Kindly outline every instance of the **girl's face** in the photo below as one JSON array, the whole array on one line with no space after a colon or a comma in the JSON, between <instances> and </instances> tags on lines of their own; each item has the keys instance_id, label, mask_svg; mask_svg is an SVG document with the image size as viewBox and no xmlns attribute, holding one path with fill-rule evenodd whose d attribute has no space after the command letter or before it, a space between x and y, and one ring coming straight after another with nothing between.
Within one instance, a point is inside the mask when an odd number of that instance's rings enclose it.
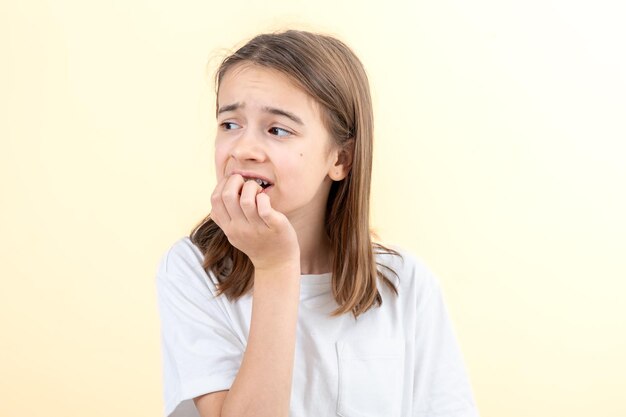
<instances>
[{"instance_id":1,"label":"girl's face","mask_svg":"<svg viewBox=\"0 0 626 417\"><path fill-rule=\"evenodd\" d=\"M313 219L324 213L330 187L333 180L339 180L345 177L343 165L336 165L338 152L322 122L320 108L313 98L299 88L285 75L278 71L252 64L242 63L228 70L224 76L219 87L218 100L217 131L215 143L215 161L217 181L236 172L245 177L260 178L269 181L271 185L263 191L269 195L272 207L287 216L291 221Z\"/></svg>"}]
</instances>

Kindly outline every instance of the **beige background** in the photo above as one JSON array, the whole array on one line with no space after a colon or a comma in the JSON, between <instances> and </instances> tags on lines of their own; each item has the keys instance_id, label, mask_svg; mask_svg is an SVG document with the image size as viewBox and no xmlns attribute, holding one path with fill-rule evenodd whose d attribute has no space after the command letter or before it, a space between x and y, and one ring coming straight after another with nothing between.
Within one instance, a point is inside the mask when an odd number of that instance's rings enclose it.
<instances>
[{"instance_id":1,"label":"beige background","mask_svg":"<svg viewBox=\"0 0 626 417\"><path fill-rule=\"evenodd\" d=\"M355 0L193 2L3 0L0 7L0 253L2 257L0 304L0 416L159 416L162 410L159 332L154 277L159 256L208 212L213 185L212 142L214 130L211 74L222 48L230 48L258 32L293 27L322 31L339 36L354 48L369 72L376 112L376 147L373 190L373 225L385 242L402 245L424 258L442 282L483 417L625 416L626 334L625 280L626 66L624 15L617 2L523 1L386 1L368 5Z\"/></svg>"}]
</instances>

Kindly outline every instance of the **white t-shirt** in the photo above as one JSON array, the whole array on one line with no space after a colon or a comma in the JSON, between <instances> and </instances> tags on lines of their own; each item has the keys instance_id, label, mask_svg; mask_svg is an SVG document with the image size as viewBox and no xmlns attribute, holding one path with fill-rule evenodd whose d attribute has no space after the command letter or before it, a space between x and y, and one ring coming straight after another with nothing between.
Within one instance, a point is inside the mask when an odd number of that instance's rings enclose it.
<instances>
[{"instance_id":1,"label":"white t-shirt","mask_svg":"<svg viewBox=\"0 0 626 417\"><path fill-rule=\"evenodd\" d=\"M400 248L393 246L403 257L378 253L376 261L394 269L400 278L386 272L398 289L398 297L386 285L378 283L383 302L381 307L373 307L355 320L350 313L331 318L329 314L338 306L331 294L331 274L302 275L290 410L290 417L323 417L330 416L359 417L477 417L478 413L462 357L438 281L421 261ZM216 278L202 269L203 254L187 237L179 239L164 255L159 265L156 282L161 323L165 417L199 416L191 399L200 395L230 388L237 374L246 346L250 324L252 295L247 295L232 303L224 296L214 297Z\"/></svg>"}]
</instances>

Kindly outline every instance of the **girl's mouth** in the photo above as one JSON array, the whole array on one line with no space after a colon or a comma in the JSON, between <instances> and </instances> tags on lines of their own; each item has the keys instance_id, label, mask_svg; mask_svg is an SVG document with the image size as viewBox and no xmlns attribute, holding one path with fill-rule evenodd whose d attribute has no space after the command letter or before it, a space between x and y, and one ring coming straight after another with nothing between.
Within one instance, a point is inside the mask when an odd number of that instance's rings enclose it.
<instances>
[{"instance_id":1,"label":"girl's mouth","mask_svg":"<svg viewBox=\"0 0 626 417\"><path fill-rule=\"evenodd\" d=\"M263 192L273 186L273 184L258 178L248 178L244 177L244 181L247 181L252 180L256 182L263 188Z\"/></svg>"}]
</instances>

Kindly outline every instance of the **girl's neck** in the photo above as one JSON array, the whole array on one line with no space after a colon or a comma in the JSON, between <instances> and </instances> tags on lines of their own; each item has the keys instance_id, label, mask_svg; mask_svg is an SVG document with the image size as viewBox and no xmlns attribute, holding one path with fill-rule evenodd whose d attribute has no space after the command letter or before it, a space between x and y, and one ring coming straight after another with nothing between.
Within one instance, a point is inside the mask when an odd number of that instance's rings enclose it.
<instances>
[{"instance_id":1,"label":"girl's neck","mask_svg":"<svg viewBox=\"0 0 626 417\"><path fill-rule=\"evenodd\" d=\"M332 251L330 241L325 232L322 218L316 221L303 222L295 225L297 235L300 249L300 254L301 274L322 274L331 272L332 268Z\"/></svg>"},{"instance_id":2,"label":"girl's neck","mask_svg":"<svg viewBox=\"0 0 626 417\"><path fill-rule=\"evenodd\" d=\"M301 274L322 274L331 272L332 268L332 260L330 243L327 238L325 240L315 247L310 247L306 248L300 247L301 253Z\"/></svg>"},{"instance_id":3,"label":"girl's neck","mask_svg":"<svg viewBox=\"0 0 626 417\"><path fill-rule=\"evenodd\" d=\"M300 250L301 270L301 274L322 274L331 272L332 268L332 254L331 243L325 232L325 210L328 199L318 199L316 202L317 207L308 206L304 209L292 214L289 219L297 233ZM322 194L328 196L331 184L331 180L327 177L319 191Z\"/></svg>"}]
</instances>

